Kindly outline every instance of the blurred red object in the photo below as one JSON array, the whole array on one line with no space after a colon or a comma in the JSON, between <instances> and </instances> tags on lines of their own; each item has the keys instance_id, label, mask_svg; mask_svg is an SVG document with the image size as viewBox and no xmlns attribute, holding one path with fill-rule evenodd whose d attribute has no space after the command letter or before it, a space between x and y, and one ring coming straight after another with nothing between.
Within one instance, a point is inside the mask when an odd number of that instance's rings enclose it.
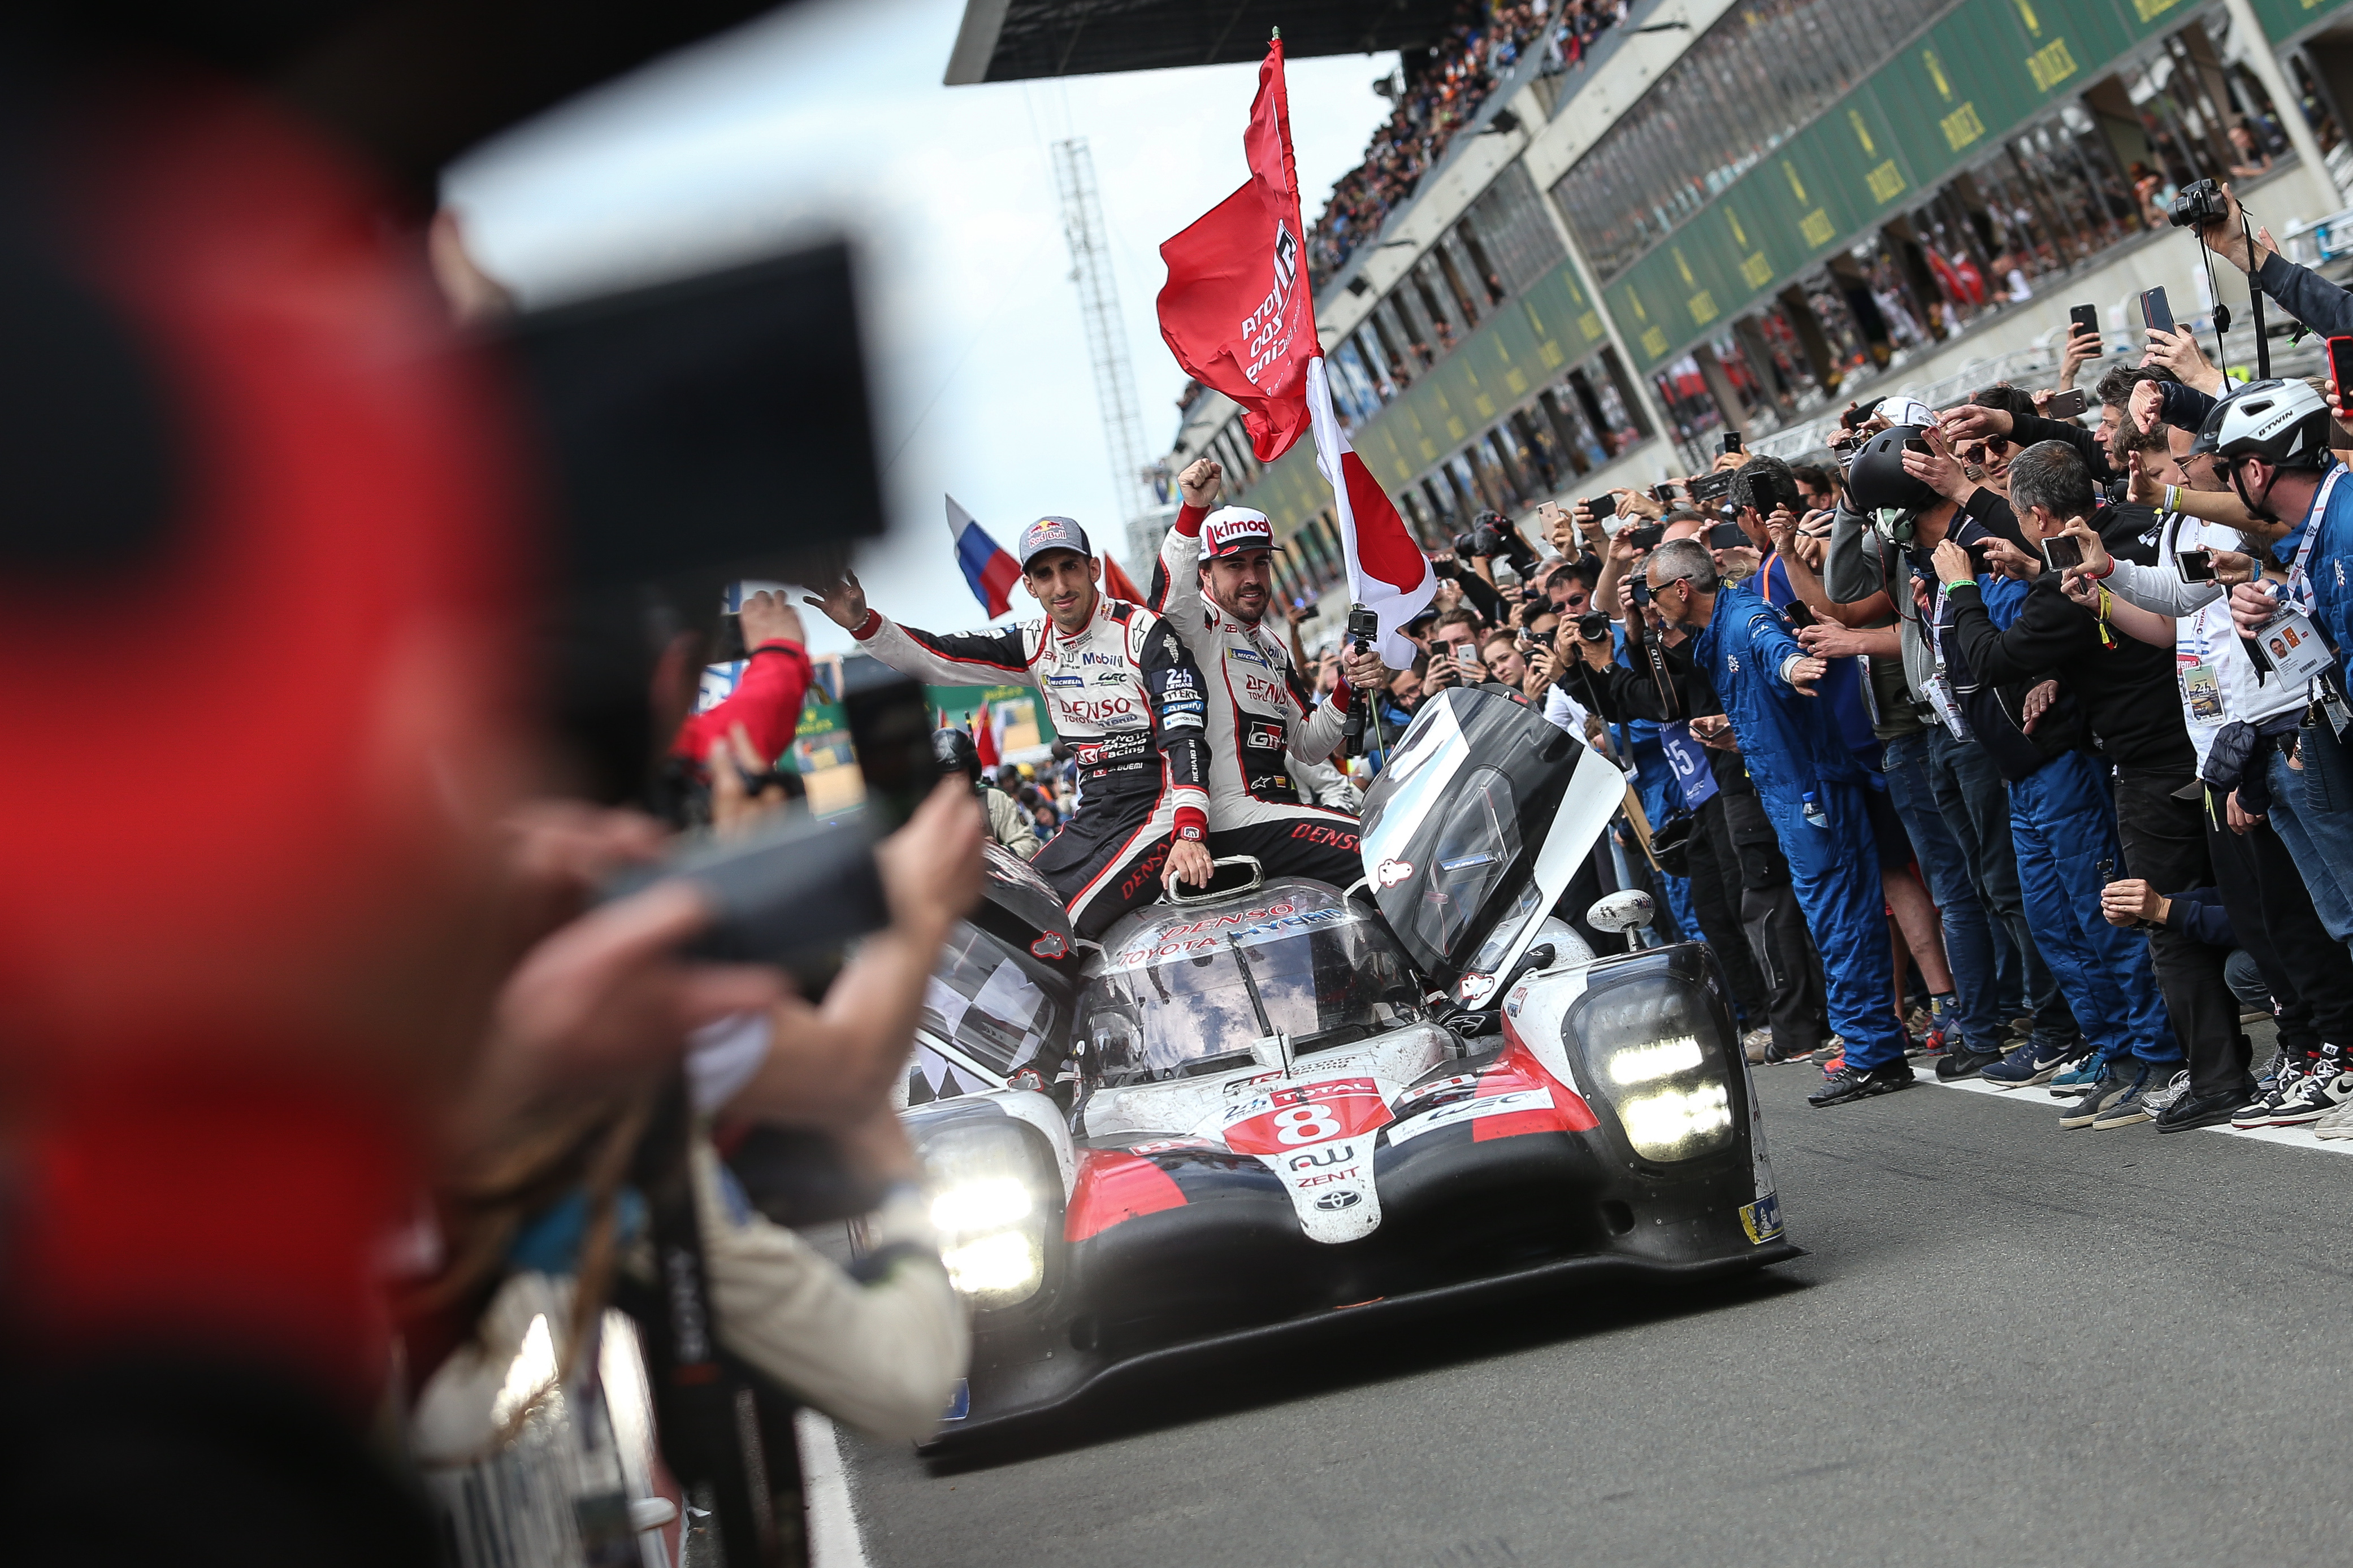
<instances>
[{"instance_id":1,"label":"blurred red object","mask_svg":"<svg viewBox=\"0 0 2353 1568\"><path fill-rule=\"evenodd\" d=\"M519 630L529 616L517 422L495 371L453 339L426 270L421 236L402 229L382 191L323 142L223 84L142 75L81 96L32 134L31 210L13 215L132 342L165 410L164 451L133 451L134 432L84 431L100 451L120 434L122 463L160 462L169 501L155 528L110 556L28 563L27 538L50 520L18 517L0 542L0 723L19 759L0 780L0 1085L19 1155L10 1309L37 1333L81 1343L153 1332L250 1341L342 1383L381 1368L364 1289L368 1249L404 1204L428 1114L459 1072L501 959L491 826L518 791L531 752Z\"/></svg>"}]
</instances>

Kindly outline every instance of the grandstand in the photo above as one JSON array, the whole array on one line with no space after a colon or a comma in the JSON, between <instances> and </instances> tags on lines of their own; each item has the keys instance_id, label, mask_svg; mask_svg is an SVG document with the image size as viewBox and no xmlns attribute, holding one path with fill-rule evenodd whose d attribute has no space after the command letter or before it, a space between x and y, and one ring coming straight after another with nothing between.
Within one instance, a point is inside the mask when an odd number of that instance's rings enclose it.
<instances>
[{"instance_id":1,"label":"grandstand","mask_svg":"<svg viewBox=\"0 0 2353 1568\"><path fill-rule=\"evenodd\" d=\"M1965 386L1975 374L2043 374L2071 304L2097 304L2117 350L2128 343L2127 303L2160 285L2186 321L2209 304L2195 244L2162 220L2173 192L2198 176L2225 177L2283 242L2344 210L2353 159L2342 131L2353 104L2353 0L1547 0L1548 4L1314 7L1315 52L1353 48L1343 35L1375 16L1406 63L1388 90L1398 106L1331 204L1305 193L1319 328L1351 438L1427 544L1438 546L1482 507L1525 519L1538 503L1691 472L1736 428L1757 448L1802 450L1846 401L1905 385ZM996 16L985 78L1171 65L1187 48L1219 59L1255 58L1272 20L1293 54L1311 52L1286 7L1250 5L1213 49L1156 19L1232 15L1227 6L972 0L957 58ZM1287 593L1320 596L1341 574L1329 498L1304 445L1261 469L1223 396L1187 386L1168 467L1210 453L1289 542ZM2243 322L2243 280L2226 273L2221 285ZM2231 341L2233 360L2253 353L2243 324Z\"/></svg>"}]
</instances>

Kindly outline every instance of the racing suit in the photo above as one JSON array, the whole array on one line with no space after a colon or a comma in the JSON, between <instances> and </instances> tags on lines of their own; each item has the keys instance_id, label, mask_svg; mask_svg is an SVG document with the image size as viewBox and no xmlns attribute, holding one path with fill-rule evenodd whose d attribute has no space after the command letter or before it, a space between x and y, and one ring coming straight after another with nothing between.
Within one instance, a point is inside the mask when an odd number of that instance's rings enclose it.
<instances>
[{"instance_id":1,"label":"racing suit","mask_svg":"<svg viewBox=\"0 0 2353 1568\"><path fill-rule=\"evenodd\" d=\"M1207 741L1209 756L1209 847L1213 856L1247 855L1257 858L1268 876L1303 876L1344 888L1363 877L1356 817L1304 801L1283 764L1286 754L1310 764L1329 758L1341 742L1351 696L1345 681L1320 705L1294 668L1281 640L1265 628L1225 613L1199 591L1200 531L1206 510L1185 505L1164 542L1149 597L1155 608L1183 638L1205 679Z\"/></svg>"},{"instance_id":2,"label":"racing suit","mask_svg":"<svg viewBox=\"0 0 2353 1568\"><path fill-rule=\"evenodd\" d=\"M1878 855L1863 795L1869 784L1855 753L1837 736L1819 700L1794 692L1782 669L1803 651L1777 612L1745 583L1720 590L1708 623L1691 644L1693 659L1725 703L1748 770L1789 866L1795 893L1824 965L1830 1025L1844 1040L1847 1064L1864 1071L1904 1060L1906 1041L1897 1016Z\"/></svg>"},{"instance_id":3,"label":"racing suit","mask_svg":"<svg viewBox=\"0 0 2353 1568\"><path fill-rule=\"evenodd\" d=\"M1040 689L1057 734L1073 749L1081 795L1070 818L1037 854L1031 864L1063 898L1077 934L1093 940L1124 914L1159 896L1161 871L1173 838L1208 838L1202 677L1182 640L1150 610L1098 594L1091 620L1077 635L1065 635L1045 619L974 633L940 635L902 627L873 610L852 635L861 649L903 675L944 684L1026 684Z\"/></svg>"}]
</instances>

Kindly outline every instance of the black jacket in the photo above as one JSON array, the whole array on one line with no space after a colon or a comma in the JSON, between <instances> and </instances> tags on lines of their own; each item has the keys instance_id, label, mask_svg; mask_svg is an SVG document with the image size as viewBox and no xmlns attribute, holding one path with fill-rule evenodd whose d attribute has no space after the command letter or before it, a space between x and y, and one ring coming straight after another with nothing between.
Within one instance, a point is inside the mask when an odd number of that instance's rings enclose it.
<instances>
[{"instance_id":1,"label":"black jacket","mask_svg":"<svg viewBox=\"0 0 2353 1568\"><path fill-rule=\"evenodd\" d=\"M2084 718L2104 752L2120 767L2190 773L2195 754L2187 736L2170 650L2156 647L2107 626L2063 595L2056 574L2046 572L2032 584L2018 617L2006 630L1994 627L1975 584L1952 590L1950 647L1957 647L1979 681L2002 686L2055 677L2081 706Z\"/></svg>"}]
</instances>

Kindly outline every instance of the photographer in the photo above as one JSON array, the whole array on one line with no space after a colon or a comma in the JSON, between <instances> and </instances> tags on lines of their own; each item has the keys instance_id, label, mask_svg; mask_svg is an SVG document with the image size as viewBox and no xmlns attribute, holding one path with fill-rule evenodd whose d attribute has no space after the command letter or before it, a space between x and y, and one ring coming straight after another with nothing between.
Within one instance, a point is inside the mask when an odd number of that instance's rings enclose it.
<instances>
[{"instance_id":1,"label":"photographer","mask_svg":"<svg viewBox=\"0 0 2353 1568\"><path fill-rule=\"evenodd\" d=\"M2253 283L2293 318L2325 338L2353 335L2353 294L2281 255L2268 229L2258 229L2250 237L2247 217L2229 185L2202 181L2184 189L2175 205L2174 221L2179 226L2185 217L2193 218L2199 239L2215 255L2251 278Z\"/></svg>"},{"instance_id":2,"label":"photographer","mask_svg":"<svg viewBox=\"0 0 2353 1568\"><path fill-rule=\"evenodd\" d=\"M1750 773L1790 868L1795 893L1822 957L1827 979L1829 1022L1844 1039L1844 1060L1809 1100L1820 1108L1910 1088L1913 1081L1891 982L1893 963L1863 791L1869 787L1851 752L1834 737L1815 693L1824 662L1806 653L1758 596L1746 586L1719 587L1714 563L1694 542L1662 543L1645 563L1645 578L1662 620L1694 637L1691 657L1724 701Z\"/></svg>"},{"instance_id":3,"label":"photographer","mask_svg":"<svg viewBox=\"0 0 2353 1568\"><path fill-rule=\"evenodd\" d=\"M2058 574L2028 558L2016 568L2031 584L2005 625L1991 620L1968 554L1949 540L1936 551L1935 564L1953 615L1950 636L1978 680L2000 683L2054 675L2078 704L2116 774L2113 813L2100 769L2077 752L2012 784L2013 831L2042 839L2063 890L2065 914L2094 968L2087 977L2104 998L2122 983L2123 1016L2112 1020L2129 1042L2130 1061L2098 1035L2079 1003L2075 1014L2101 1049L2106 1076L2092 1084L2062 1124L2105 1126L2148 1118L2139 1096L2165 1087L2183 1055L2175 1028L2198 1025L2211 976L2200 974L2197 956L2172 935L2155 940L2155 981L2165 989L2162 1003L2149 983L2149 954L2137 943L2115 941L2098 911L2098 889L2114 877L2100 870L2121 833L2123 858L2134 873L2166 888L2211 884L2200 810L2177 792L2194 789L2194 756L2182 723L2170 658L2116 632L2104 618L2067 599ZM2011 462L2011 492L2023 521L2044 542L2061 536L2073 520L2091 527L2097 503L2090 475L2072 447L2050 441L2028 448Z\"/></svg>"},{"instance_id":4,"label":"photographer","mask_svg":"<svg viewBox=\"0 0 2353 1568\"><path fill-rule=\"evenodd\" d=\"M965 776L984 808L987 831L992 840L1024 860L1034 859L1041 845L1031 820L1008 794L983 780L977 750L970 734L962 729L949 728L934 731L932 746L943 776Z\"/></svg>"},{"instance_id":5,"label":"photographer","mask_svg":"<svg viewBox=\"0 0 2353 1568\"><path fill-rule=\"evenodd\" d=\"M746 660L741 679L728 697L707 710L690 716L680 726L671 747L671 757L708 774L704 761L714 744L741 727L763 770L772 767L791 747L813 674L801 620L783 593L761 590L744 598L739 614Z\"/></svg>"}]
</instances>

